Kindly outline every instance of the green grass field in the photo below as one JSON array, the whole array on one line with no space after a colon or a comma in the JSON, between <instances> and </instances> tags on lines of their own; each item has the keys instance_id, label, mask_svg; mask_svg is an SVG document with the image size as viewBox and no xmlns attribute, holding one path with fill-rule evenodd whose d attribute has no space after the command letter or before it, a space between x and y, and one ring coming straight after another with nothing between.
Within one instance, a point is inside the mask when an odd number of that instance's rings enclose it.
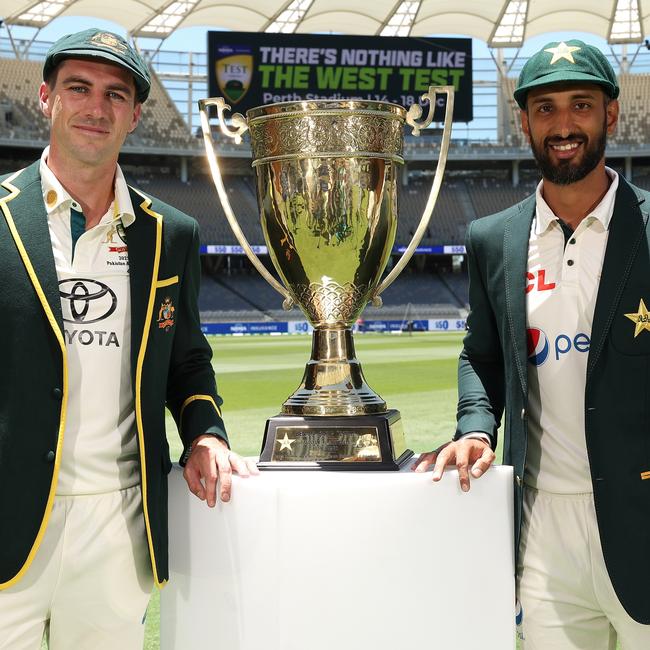
<instances>
[{"instance_id":1,"label":"green grass field","mask_svg":"<svg viewBox=\"0 0 650 650\"><path fill-rule=\"evenodd\" d=\"M408 446L416 452L432 449L452 437L455 425L457 357L461 347L462 333L414 333L413 335L367 334L355 336L356 355L362 364L367 382L387 401L389 408L397 408L401 411ZM223 410L233 449L243 455L259 455L266 419L278 413L282 403L299 385L305 364L309 358L311 336L208 337L214 352L213 362L217 376L218 389L224 400ZM159 650L159 596L154 592L149 609L145 642L145 650ZM173 461L180 456L181 448L173 419L168 415L167 429Z\"/></svg>"}]
</instances>

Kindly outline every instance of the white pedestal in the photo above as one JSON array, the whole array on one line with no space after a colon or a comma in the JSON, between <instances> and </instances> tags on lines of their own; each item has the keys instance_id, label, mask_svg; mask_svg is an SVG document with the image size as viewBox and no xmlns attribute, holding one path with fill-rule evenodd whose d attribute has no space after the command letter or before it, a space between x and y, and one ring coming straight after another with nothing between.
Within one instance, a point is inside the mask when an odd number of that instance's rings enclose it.
<instances>
[{"instance_id":1,"label":"white pedestal","mask_svg":"<svg viewBox=\"0 0 650 650\"><path fill-rule=\"evenodd\" d=\"M170 476L170 584L161 592L161 650L384 650L417 646L445 650L506 650L515 648L514 604L512 468L493 467L464 494L460 490L456 471L448 471L439 483L433 484L430 473L396 472L269 472L247 479L234 478L232 502L210 509L190 494L177 465Z\"/></svg>"}]
</instances>

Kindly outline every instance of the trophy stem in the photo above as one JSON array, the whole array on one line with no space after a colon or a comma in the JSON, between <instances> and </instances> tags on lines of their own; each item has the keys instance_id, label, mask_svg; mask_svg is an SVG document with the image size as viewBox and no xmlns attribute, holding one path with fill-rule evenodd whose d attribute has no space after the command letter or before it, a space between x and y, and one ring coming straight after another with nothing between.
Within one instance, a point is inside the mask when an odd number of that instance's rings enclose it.
<instances>
[{"instance_id":1,"label":"trophy stem","mask_svg":"<svg viewBox=\"0 0 650 650\"><path fill-rule=\"evenodd\" d=\"M313 332L311 358L307 364L301 385L282 405L282 414L303 416L314 415L340 416L385 413L387 409L385 401L369 387L363 375L361 364L356 360L351 328L315 328Z\"/></svg>"}]
</instances>

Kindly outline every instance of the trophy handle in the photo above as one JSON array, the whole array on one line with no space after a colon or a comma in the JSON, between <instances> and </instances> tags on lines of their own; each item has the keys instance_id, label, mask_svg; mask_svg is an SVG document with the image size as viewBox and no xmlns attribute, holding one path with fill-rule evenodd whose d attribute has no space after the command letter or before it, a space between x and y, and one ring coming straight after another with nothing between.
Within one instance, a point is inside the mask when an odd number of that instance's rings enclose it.
<instances>
[{"instance_id":1,"label":"trophy handle","mask_svg":"<svg viewBox=\"0 0 650 650\"><path fill-rule=\"evenodd\" d=\"M230 203L223 182L215 150L215 145L209 124L208 111L208 106L216 106L220 122L220 127L223 134L234 139L236 144L241 143L241 137L248 129L248 124L245 117L239 113L232 114L232 123L235 129L231 130L225 122L224 111L231 109L222 97L202 99L198 101L202 129L208 161L214 184L217 190L225 215L234 234L249 260L266 281L284 297L283 306L284 310L290 310L294 304L294 299L284 286L271 275L254 252L240 227Z\"/></svg>"},{"instance_id":2,"label":"trophy handle","mask_svg":"<svg viewBox=\"0 0 650 650\"><path fill-rule=\"evenodd\" d=\"M443 133L440 152L432 187L424 211L417 228L407 248L391 271L378 286L372 296L372 304L379 307L383 304L380 295L398 276L412 257L425 232L433 212L441 186L446 164L451 135L454 98L454 91L453 86L430 86L427 92L420 98L429 102L428 114L422 122L416 122L422 116L422 107L418 104L414 104L410 107L406 117L407 124L413 127L413 135L418 136L421 129L426 127L432 122L435 108L435 98L437 93L447 95Z\"/></svg>"}]
</instances>

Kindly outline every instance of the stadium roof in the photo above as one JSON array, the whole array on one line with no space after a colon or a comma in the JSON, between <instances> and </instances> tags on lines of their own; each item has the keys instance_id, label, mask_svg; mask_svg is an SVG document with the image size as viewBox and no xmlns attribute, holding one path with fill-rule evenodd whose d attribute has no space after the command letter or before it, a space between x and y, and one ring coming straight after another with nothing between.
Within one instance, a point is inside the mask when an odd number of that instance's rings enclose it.
<instances>
[{"instance_id":1,"label":"stadium roof","mask_svg":"<svg viewBox=\"0 0 650 650\"><path fill-rule=\"evenodd\" d=\"M492 0L423 0L419 1L375 0L371 2L348 0L110 0L2 0L2 17L7 25L24 25L41 28L60 16L82 16L108 20L123 26L132 37L166 38L178 28L199 26L240 31L257 31L402 35L462 34L480 39L495 47L519 47L524 39L540 34L575 29L601 36L611 43L640 43L650 31L650 0Z\"/></svg>"}]
</instances>

